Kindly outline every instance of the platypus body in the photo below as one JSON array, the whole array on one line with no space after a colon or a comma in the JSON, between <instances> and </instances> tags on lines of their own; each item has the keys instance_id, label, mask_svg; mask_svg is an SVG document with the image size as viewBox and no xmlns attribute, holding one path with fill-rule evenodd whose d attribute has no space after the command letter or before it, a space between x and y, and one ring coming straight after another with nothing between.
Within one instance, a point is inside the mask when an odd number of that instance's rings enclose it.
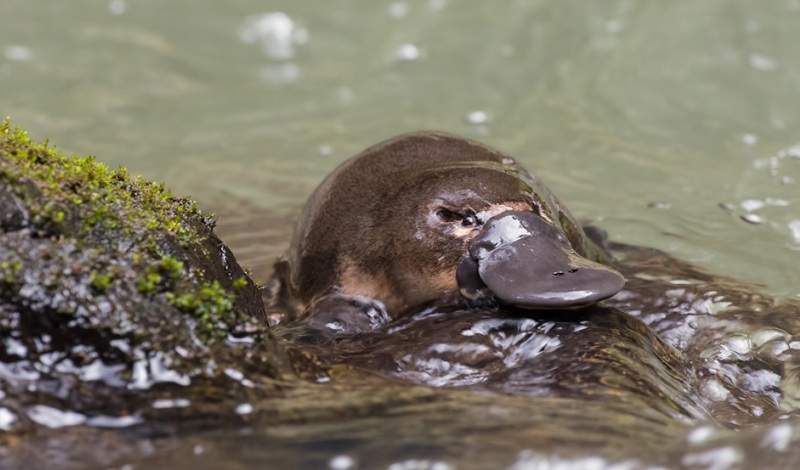
<instances>
[{"instance_id":1,"label":"platypus body","mask_svg":"<svg viewBox=\"0 0 800 470\"><path fill-rule=\"evenodd\" d=\"M430 305L490 305L494 303L525 309L573 309L587 306L614 295L624 286L624 277L607 265L604 253L585 233L568 211L542 182L522 168L512 157L474 141L439 132L421 132L402 135L376 145L347 160L331 173L311 195L297 222L288 255L276 265L277 298L291 316L309 316L310 326L349 334L377 328L392 319Z\"/></svg>"}]
</instances>

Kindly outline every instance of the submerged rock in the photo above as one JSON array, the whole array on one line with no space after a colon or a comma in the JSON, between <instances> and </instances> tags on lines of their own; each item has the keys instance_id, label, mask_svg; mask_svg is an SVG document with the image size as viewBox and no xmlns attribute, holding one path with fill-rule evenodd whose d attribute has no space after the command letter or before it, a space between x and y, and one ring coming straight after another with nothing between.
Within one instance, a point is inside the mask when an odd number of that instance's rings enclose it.
<instances>
[{"instance_id":1,"label":"submerged rock","mask_svg":"<svg viewBox=\"0 0 800 470\"><path fill-rule=\"evenodd\" d=\"M13 443L12 436L44 426L50 428L87 424L103 427L127 427L144 421L189 418L237 419L236 406L256 396L266 396L279 387L280 379L294 375L290 360L265 326L263 303L258 289L213 231L214 221L190 200L173 196L163 186L130 176L125 169L113 170L91 158L67 157L46 145L32 143L25 134L5 123L0 126L0 444Z\"/></svg>"}]
</instances>

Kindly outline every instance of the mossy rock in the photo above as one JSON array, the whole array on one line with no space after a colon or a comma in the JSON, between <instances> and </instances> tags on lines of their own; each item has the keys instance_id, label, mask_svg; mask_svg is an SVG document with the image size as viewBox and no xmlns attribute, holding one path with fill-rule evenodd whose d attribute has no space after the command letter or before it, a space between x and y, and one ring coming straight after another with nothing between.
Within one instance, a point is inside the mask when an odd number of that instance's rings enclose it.
<instances>
[{"instance_id":1,"label":"mossy rock","mask_svg":"<svg viewBox=\"0 0 800 470\"><path fill-rule=\"evenodd\" d=\"M178 416L223 418L232 414L236 404L272 393L295 374L284 348L272 337L264 320L264 309L260 292L213 231L214 221L189 199L172 196L163 186L130 176L125 169L113 170L91 158L67 157L45 144L32 143L23 131L12 129L7 120L0 128L0 404L0 436L36 428L35 423L51 426L83 422L114 426Z\"/></svg>"}]
</instances>

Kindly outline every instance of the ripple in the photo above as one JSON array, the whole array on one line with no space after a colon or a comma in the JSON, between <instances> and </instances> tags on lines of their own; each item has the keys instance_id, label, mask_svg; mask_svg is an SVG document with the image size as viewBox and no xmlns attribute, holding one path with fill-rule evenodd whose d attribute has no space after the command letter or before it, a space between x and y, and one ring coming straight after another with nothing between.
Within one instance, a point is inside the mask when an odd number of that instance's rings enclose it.
<instances>
[{"instance_id":1,"label":"ripple","mask_svg":"<svg viewBox=\"0 0 800 470\"><path fill-rule=\"evenodd\" d=\"M419 48L415 44L407 43L403 44L396 49L394 53L394 59L399 62L414 61L420 58L420 52Z\"/></svg>"}]
</instances>

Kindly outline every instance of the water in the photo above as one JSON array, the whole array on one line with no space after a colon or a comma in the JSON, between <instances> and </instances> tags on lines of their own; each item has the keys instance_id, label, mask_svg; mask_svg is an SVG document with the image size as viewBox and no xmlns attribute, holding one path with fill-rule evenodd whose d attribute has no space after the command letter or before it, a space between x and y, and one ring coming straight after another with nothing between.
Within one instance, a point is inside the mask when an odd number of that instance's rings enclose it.
<instances>
[{"instance_id":1,"label":"water","mask_svg":"<svg viewBox=\"0 0 800 470\"><path fill-rule=\"evenodd\" d=\"M474 137L514 155L524 165L538 174L578 218L602 225L615 241L655 247L714 272L765 285L765 292L782 300L799 297L800 221L795 209L800 202L800 109L799 2L683 1L666 3L621 1L497 2L428 0L397 2L356 1L316 2L236 0L221 4L208 0L138 1L4 0L0 5L0 111L38 139L49 139L64 151L94 155L113 166L124 165L146 177L165 181L178 194L190 194L219 216L219 230L242 262L262 280L268 276L271 260L287 246L291 219L318 182L343 159L382 139L405 131L434 128ZM725 363L727 351L762 361L729 338L703 357ZM320 442L318 428L264 431ZM495 447L519 468L535 468L532 457ZM762 373L746 383L755 390L769 391L771 377ZM727 395L711 380L704 389L710 397ZM680 346L680 328L672 328L666 342ZM724 444L716 457L736 460L738 450L726 451ZM745 332L751 345L753 332L775 325L759 325ZM701 451L679 457L702 463ZM722 443L746 438L723 435ZM220 456L236 455L236 446Z\"/></svg>"}]
</instances>

